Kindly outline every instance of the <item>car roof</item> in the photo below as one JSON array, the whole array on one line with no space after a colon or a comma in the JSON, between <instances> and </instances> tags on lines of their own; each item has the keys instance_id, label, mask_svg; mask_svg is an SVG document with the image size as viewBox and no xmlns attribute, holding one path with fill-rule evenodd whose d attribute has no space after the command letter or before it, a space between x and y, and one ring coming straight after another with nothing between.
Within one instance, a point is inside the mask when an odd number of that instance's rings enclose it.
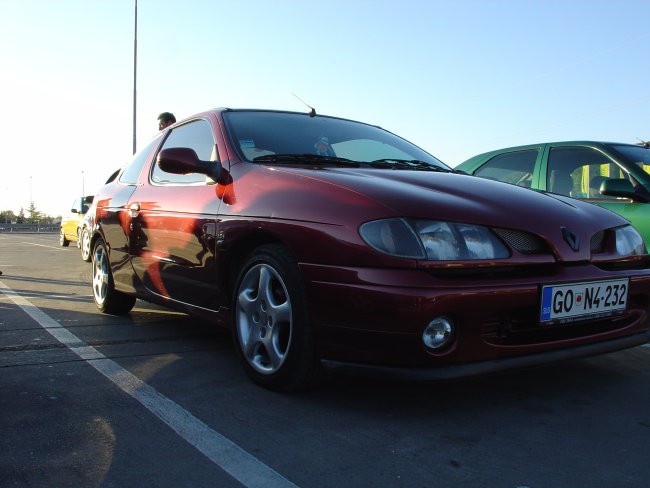
<instances>
[{"instance_id":1,"label":"car roof","mask_svg":"<svg viewBox=\"0 0 650 488\"><path fill-rule=\"evenodd\" d=\"M317 113L316 112L312 115L308 112L293 111L287 110L268 109L248 108L219 107L196 113L172 125L177 126L182 124L182 123L212 114L215 114L227 112L252 112L275 113L301 115L313 117L323 117L331 119L335 119L357 123L378 128L384 130L384 128L378 125L347 118L333 116Z\"/></svg>"},{"instance_id":2,"label":"car roof","mask_svg":"<svg viewBox=\"0 0 650 488\"><path fill-rule=\"evenodd\" d=\"M616 145L637 146L637 144L629 143L602 141L588 140L571 140L567 141L550 141L524 145L501 148L488 151L478 154L466 160L463 164L472 161L501 153L540 148L545 145L566 146L583 146L602 147L612 145Z\"/></svg>"}]
</instances>

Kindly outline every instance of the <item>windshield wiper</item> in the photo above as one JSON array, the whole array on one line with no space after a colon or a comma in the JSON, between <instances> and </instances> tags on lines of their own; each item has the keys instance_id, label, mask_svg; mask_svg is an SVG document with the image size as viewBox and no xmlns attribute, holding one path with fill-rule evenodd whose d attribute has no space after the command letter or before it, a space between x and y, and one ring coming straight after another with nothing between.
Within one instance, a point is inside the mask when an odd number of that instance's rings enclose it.
<instances>
[{"instance_id":1,"label":"windshield wiper","mask_svg":"<svg viewBox=\"0 0 650 488\"><path fill-rule=\"evenodd\" d=\"M433 165L433 164L418 160L411 160L388 158L380 159L367 163L371 166L376 168L397 169L406 169L427 171L446 172L453 172L453 170L441 166Z\"/></svg>"},{"instance_id":2,"label":"windshield wiper","mask_svg":"<svg viewBox=\"0 0 650 488\"><path fill-rule=\"evenodd\" d=\"M312 154L269 154L254 158L253 162L291 163L293 162L315 164L331 164L344 166L359 167L361 163L349 159L332 156L328 156Z\"/></svg>"},{"instance_id":3,"label":"windshield wiper","mask_svg":"<svg viewBox=\"0 0 650 488\"><path fill-rule=\"evenodd\" d=\"M333 156L329 156L305 153L303 154L270 154L256 157L252 160L256 162L283 163L298 163L335 165L351 167L370 167L380 169L411 170L441 172L456 172L455 170L418 160L412 160L388 158L379 159L369 162L362 162Z\"/></svg>"}]
</instances>

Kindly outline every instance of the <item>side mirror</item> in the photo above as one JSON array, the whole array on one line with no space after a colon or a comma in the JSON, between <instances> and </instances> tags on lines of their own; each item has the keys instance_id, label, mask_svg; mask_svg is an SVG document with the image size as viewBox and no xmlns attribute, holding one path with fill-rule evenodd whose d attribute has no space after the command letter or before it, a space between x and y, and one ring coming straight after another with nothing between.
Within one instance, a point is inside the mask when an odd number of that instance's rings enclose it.
<instances>
[{"instance_id":1,"label":"side mirror","mask_svg":"<svg viewBox=\"0 0 650 488\"><path fill-rule=\"evenodd\" d=\"M76 208L72 208L71 211L71 213L79 213L79 212Z\"/></svg>"},{"instance_id":2,"label":"side mirror","mask_svg":"<svg viewBox=\"0 0 650 488\"><path fill-rule=\"evenodd\" d=\"M219 161L201 161L194 150L189 148L169 148L161 150L157 157L157 163L163 171L174 174L189 174L191 173L204 174L211 177L215 182L219 182L222 172L222 167Z\"/></svg>"},{"instance_id":3,"label":"side mirror","mask_svg":"<svg viewBox=\"0 0 650 488\"><path fill-rule=\"evenodd\" d=\"M637 192L631 182L627 179L613 179L607 179L602 182L600 188L600 193L604 195L616 197L628 198L636 202L640 202L645 203L649 201L648 195L643 194L646 192Z\"/></svg>"}]
</instances>

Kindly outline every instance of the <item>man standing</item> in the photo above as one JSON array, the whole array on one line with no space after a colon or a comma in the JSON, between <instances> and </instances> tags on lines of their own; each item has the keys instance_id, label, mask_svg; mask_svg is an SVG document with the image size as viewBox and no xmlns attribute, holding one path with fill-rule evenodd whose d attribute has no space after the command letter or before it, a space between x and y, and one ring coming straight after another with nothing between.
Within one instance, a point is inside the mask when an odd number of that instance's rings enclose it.
<instances>
[{"instance_id":1,"label":"man standing","mask_svg":"<svg viewBox=\"0 0 650 488\"><path fill-rule=\"evenodd\" d=\"M168 112L163 112L158 116L159 126L159 130L162 130L176 122L176 118L175 117L172 113Z\"/></svg>"}]
</instances>

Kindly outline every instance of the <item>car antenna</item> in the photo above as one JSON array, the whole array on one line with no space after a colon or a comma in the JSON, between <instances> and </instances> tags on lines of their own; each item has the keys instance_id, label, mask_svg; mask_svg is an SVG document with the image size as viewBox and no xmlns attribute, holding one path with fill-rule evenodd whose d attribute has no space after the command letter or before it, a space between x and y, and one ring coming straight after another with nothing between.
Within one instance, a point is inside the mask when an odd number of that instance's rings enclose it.
<instances>
[{"instance_id":1,"label":"car antenna","mask_svg":"<svg viewBox=\"0 0 650 488\"><path fill-rule=\"evenodd\" d=\"M647 149L648 148L650 148L650 141L644 141L641 139L637 137L637 139L640 141L636 144L643 147Z\"/></svg>"},{"instance_id":2,"label":"car antenna","mask_svg":"<svg viewBox=\"0 0 650 488\"><path fill-rule=\"evenodd\" d=\"M310 109L309 116L312 117L316 116L316 110L305 102L299 97L295 94L296 93L291 92L294 97L296 98Z\"/></svg>"}]
</instances>

